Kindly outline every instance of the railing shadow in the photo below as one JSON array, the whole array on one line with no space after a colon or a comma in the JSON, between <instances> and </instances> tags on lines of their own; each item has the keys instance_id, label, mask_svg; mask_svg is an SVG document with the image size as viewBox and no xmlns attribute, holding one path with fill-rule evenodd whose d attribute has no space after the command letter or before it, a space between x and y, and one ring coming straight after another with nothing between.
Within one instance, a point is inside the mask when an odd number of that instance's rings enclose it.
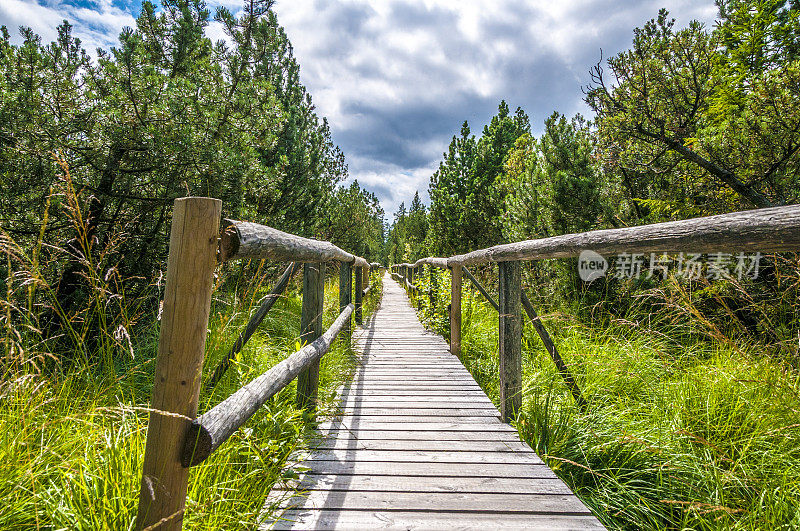
<instances>
[{"instance_id":1,"label":"railing shadow","mask_svg":"<svg viewBox=\"0 0 800 531\"><path fill-rule=\"evenodd\" d=\"M338 519L337 509L342 509L341 499L331 498L333 493L350 491L353 474L324 474L323 463L337 462L340 466L353 461L360 444L357 434L359 423L357 415L360 411L359 396L364 389L365 380L359 377L357 369L352 381L342 387L330 425L326 430L318 430L318 437L314 440L312 456L325 456L330 458L324 460L306 461L311 469L303 474L302 479L293 487L294 492L285 491L285 498L273 501L281 504L284 508L280 516L271 521L271 529L290 529L307 511L322 510L332 511L326 521L326 525L334 525ZM363 367L370 354L373 344L379 344L374 338L379 307L361 330L367 330L367 335L363 338L354 336L352 340L360 342L360 352L357 367ZM321 503L314 502L314 506L307 506L311 493L320 493L326 497ZM342 418L348 411L354 415L352 420L346 425ZM350 433L345 439L341 437L342 430ZM343 449L340 444L343 440L347 441ZM347 407L349 401L351 406Z\"/></svg>"}]
</instances>

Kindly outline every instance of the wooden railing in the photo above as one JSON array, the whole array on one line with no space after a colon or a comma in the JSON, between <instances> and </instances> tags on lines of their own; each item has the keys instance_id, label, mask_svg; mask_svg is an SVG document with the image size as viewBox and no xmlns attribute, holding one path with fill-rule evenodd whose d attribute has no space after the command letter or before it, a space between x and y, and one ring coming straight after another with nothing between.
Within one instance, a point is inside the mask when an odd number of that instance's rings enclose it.
<instances>
[{"instance_id":1,"label":"wooden railing","mask_svg":"<svg viewBox=\"0 0 800 531\"><path fill-rule=\"evenodd\" d=\"M380 266L353 255L328 242L304 238L254 223L225 220L220 234L221 200L190 197L175 201L170 239L167 273L153 391L143 468L136 529L181 529L188 486L189 468L202 462L240 427L271 397L297 377L297 404L313 416L318 388L319 362L340 332L350 333L351 315L361 325L363 298L369 287L369 270ZM244 259L267 259L292 262L271 292L262 302L231 349L215 369L206 386L215 386L302 264L303 274L301 324L301 341L306 345L197 418L197 412L212 291L213 274L218 261ZM322 330L325 266L328 261L339 261L339 315L328 330Z\"/></svg>"},{"instance_id":2,"label":"wooden railing","mask_svg":"<svg viewBox=\"0 0 800 531\"><path fill-rule=\"evenodd\" d=\"M522 366L521 362L522 308L528 316L581 410L586 409L586 402L574 378L521 287L521 261L576 257L583 251L593 251L602 255L658 253L776 252L800 250L800 205L753 210L693 219L617 229L601 230L505 244L447 258L427 257L415 262L391 265L392 275L400 281L413 297L418 295L417 279L422 273L423 265L451 270L450 321L450 348L452 355L461 356L461 300L462 274L466 276L499 312L499 366L501 415L506 422L514 419L522 403ZM495 301L465 266L499 263L499 301Z\"/></svg>"}]
</instances>

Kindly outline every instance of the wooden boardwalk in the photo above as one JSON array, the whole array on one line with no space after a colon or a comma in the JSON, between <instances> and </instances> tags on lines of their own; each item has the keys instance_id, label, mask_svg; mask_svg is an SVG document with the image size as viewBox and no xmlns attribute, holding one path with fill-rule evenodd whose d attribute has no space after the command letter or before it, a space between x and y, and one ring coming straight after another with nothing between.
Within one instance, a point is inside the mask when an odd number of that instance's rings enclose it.
<instances>
[{"instance_id":1,"label":"wooden boardwalk","mask_svg":"<svg viewBox=\"0 0 800 531\"><path fill-rule=\"evenodd\" d=\"M603 529L586 507L519 437L515 430L500 421L499 413L459 360L452 356L444 339L423 329L402 288L386 274L382 305L366 328L353 332L361 355L361 365L351 384L341 390L340 416L321 426L323 436L318 448L301 466L306 468L294 490L274 490L269 498L285 509L280 520L266 523L264 528L285 529L473 529L506 528L517 529Z\"/></svg>"}]
</instances>

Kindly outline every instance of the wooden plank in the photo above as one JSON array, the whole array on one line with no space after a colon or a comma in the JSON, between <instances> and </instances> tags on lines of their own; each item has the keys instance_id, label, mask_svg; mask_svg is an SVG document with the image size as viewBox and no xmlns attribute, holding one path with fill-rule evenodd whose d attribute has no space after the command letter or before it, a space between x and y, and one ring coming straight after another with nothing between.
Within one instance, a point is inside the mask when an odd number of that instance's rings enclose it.
<instances>
[{"instance_id":1,"label":"wooden plank","mask_svg":"<svg viewBox=\"0 0 800 531\"><path fill-rule=\"evenodd\" d=\"M480 388L459 390L459 394L447 389L426 388L409 390L408 392L398 392L396 388L389 388L385 389L375 388L360 387L358 388L351 388L345 391L338 393L342 396L355 397L378 397L387 396L398 397L402 396L433 397L484 397L486 396Z\"/></svg>"},{"instance_id":2,"label":"wooden plank","mask_svg":"<svg viewBox=\"0 0 800 531\"><path fill-rule=\"evenodd\" d=\"M445 408L449 407L474 408L494 408L492 402L487 399L478 396L472 397L460 397L456 396L440 397L400 397L387 395L371 399L366 399L350 398L337 404L336 407L346 409L371 407L418 408Z\"/></svg>"},{"instance_id":3,"label":"wooden plank","mask_svg":"<svg viewBox=\"0 0 800 531\"><path fill-rule=\"evenodd\" d=\"M256 259L268 259L277 261L324 262L331 260L336 260L342 262L353 262L360 267L368 264L364 259L350 254L331 243L302 237L280 231L270 227L254 223L237 221L226 219L223 223L224 227L219 245L221 258L224 261L247 258Z\"/></svg>"},{"instance_id":4,"label":"wooden plank","mask_svg":"<svg viewBox=\"0 0 800 531\"><path fill-rule=\"evenodd\" d=\"M461 325L462 317L461 306L462 282L461 267L457 265L451 268L451 296L450 319L450 353L455 356L460 357L461 345Z\"/></svg>"},{"instance_id":5,"label":"wooden plank","mask_svg":"<svg viewBox=\"0 0 800 531\"><path fill-rule=\"evenodd\" d=\"M497 410L492 403L485 399L478 397L473 397L459 400L458 397L425 397L417 398L412 396L396 397L386 395L377 400L371 400L363 401L343 400L331 407L342 410L347 410L361 408L361 409L374 407L383 408L399 408L444 409L452 407L458 407L464 409L493 409L497 414Z\"/></svg>"},{"instance_id":6,"label":"wooden plank","mask_svg":"<svg viewBox=\"0 0 800 531\"><path fill-rule=\"evenodd\" d=\"M421 424L409 424L399 420L389 421L378 421L362 419L358 424L359 430L390 430L395 431L399 430L412 431L445 431L458 432L481 431L491 431L517 434L517 431L504 423L490 424L484 422L476 423L453 421L446 422L442 421L432 421ZM320 430L323 431L334 426L338 428L348 429L352 428L351 418L344 418L339 420L320 423Z\"/></svg>"},{"instance_id":7,"label":"wooden plank","mask_svg":"<svg viewBox=\"0 0 800 531\"><path fill-rule=\"evenodd\" d=\"M425 417L430 416L453 417L463 416L476 417L500 417L497 409L484 407L480 408L469 408L455 407L445 408L441 407L435 408L399 407L398 408L384 407L363 407L358 406L346 408L336 408L340 415L349 416L406 416Z\"/></svg>"},{"instance_id":8,"label":"wooden plank","mask_svg":"<svg viewBox=\"0 0 800 531\"><path fill-rule=\"evenodd\" d=\"M281 490L299 490L303 491L320 490L351 490L381 492L418 492L422 493L439 492L489 493L498 494L504 493L513 494L570 494L571 492L561 481L552 479L539 479L535 480L515 478L460 478L431 476L427 477L397 477L354 475L340 476L329 474L305 474L302 479L282 488Z\"/></svg>"},{"instance_id":9,"label":"wooden plank","mask_svg":"<svg viewBox=\"0 0 800 531\"><path fill-rule=\"evenodd\" d=\"M301 342L307 344L311 343L323 334L322 316L323 312L325 273L325 263L305 263L303 273L303 283L301 317ZM316 407L319 379L319 359L309 365L297 378L296 402L298 409L304 409L313 413Z\"/></svg>"},{"instance_id":10,"label":"wooden plank","mask_svg":"<svg viewBox=\"0 0 800 531\"><path fill-rule=\"evenodd\" d=\"M310 491L307 496L299 495L287 504L312 509L367 510L389 510L455 512L467 513L476 512L539 514L590 515L589 511L575 496L556 494L516 494L512 496L492 493L428 493L423 496L411 492L329 491Z\"/></svg>"},{"instance_id":11,"label":"wooden plank","mask_svg":"<svg viewBox=\"0 0 800 531\"><path fill-rule=\"evenodd\" d=\"M339 300L340 314L352 301L353 284L352 279L353 275L351 263L345 262L340 263L339 276ZM352 342L352 329L351 322L348 321L344 329L345 335L348 341Z\"/></svg>"},{"instance_id":12,"label":"wooden plank","mask_svg":"<svg viewBox=\"0 0 800 531\"><path fill-rule=\"evenodd\" d=\"M526 466L543 463L535 453L511 452L478 451L470 452L452 452L413 450L378 450L360 449L356 451L344 449L346 450L319 450L310 455L306 462L321 461L352 462L399 462L406 463L411 462L434 463L474 463L515 464Z\"/></svg>"},{"instance_id":13,"label":"wooden plank","mask_svg":"<svg viewBox=\"0 0 800 531\"><path fill-rule=\"evenodd\" d=\"M344 415L337 417L344 423L353 426L361 426L367 423L382 421L389 423L404 423L410 426L414 424L421 424L425 426L430 424L451 422L465 425L470 424L477 424L484 427L502 423L499 415L496 417L478 417L471 415L454 416L450 415L431 415L427 416L417 415L389 415L383 416L363 415Z\"/></svg>"},{"instance_id":14,"label":"wooden plank","mask_svg":"<svg viewBox=\"0 0 800 531\"><path fill-rule=\"evenodd\" d=\"M407 476L415 477L420 476L426 477L434 476L484 478L496 478L500 477L537 479L542 478L556 478L555 474L544 464L531 464L521 467L519 463L508 464L478 463L437 463L435 467L429 462L350 461L346 462L334 461L309 461L298 467L300 471L309 470L316 473L342 475Z\"/></svg>"},{"instance_id":15,"label":"wooden plank","mask_svg":"<svg viewBox=\"0 0 800 531\"><path fill-rule=\"evenodd\" d=\"M360 450L405 451L411 450L415 451L470 452L496 452L500 453L511 452L533 453L529 446L517 440L500 441L496 440L480 441L444 441L440 440L426 441L419 441L404 439L388 439L364 440L360 438L348 438L344 436L328 439L323 439L319 444L314 446L314 450L347 450L356 448Z\"/></svg>"},{"instance_id":16,"label":"wooden plank","mask_svg":"<svg viewBox=\"0 0 800 531\"><path fill-rule=\"evenodd\" d=\"M354 346L362 351L352 382L337 390L338 399L328 410L337 416L318 425L319 438L312 442L313 453L295 466L301 478L274 490L267 503L280 508L291 522L271 522L285 528L361 528L391 527L396 520L403 528L466 527L558 528L562 523L566 528L583 529L599 523L528 445L521 441L516 430L501 422L498 410L459 361L448 352L449 345L439 337L425 334L402 288L389 280L387 273L382 304L368 328L354 334ZM409 276L409 268L400 268ZM394 521L392 515L403 515Z\"/></svg>"},{"instance_id":17,"label":"wooden plank","mask_svg":"<svg viewBox=\"0 0 800 531\"><path fill-rule=\"evenodd\" d=\"M519 261L503 262L499 264L499 365L500 387L500 407L503 420L509 422L514 421L522 403L521 313L521 270Z\"/></svg>"},{"instance_id":18,"label":"wooden plank","mask_svg":"<svg viewBox=\"0 0 800 531\"><path fill-rule=\"evenodd\" d=\"M414 441L449 441L453 442L464 441L472 441L495 442L499 441L514 442L520 442L517 432L503 432L495 430L464 431L404 430L373 430L369 428L361 427L355 431L343 427L327 429L322 433L338 440L354 436L358 441L381 440Z\"/></svg>"},{"instance_id":19,"label":"wooden plank","mask_svg":"<svg viewBox=\"0 0 800 531\"><path fill-rule=\"evenodd\" d=\"M356 267L355 270L355 318L356 324L361 325L362 323L362 304L363 293L361 286L363 275L363 267Z\"/></svg>"},{"instance_id":20,"label":"wooden plank","mask_svg":"<svg viewBox=\"0 0 800 531\"><path fill-rule=\"evenodd\" d=\"M180 452L190 420L196 416L212 295L213 275L216 264L217 235L222 204L219 199L188 197L174 201L165 289L149 421L147 432L136 527L140 530L162 522L162 530L181 530L188 484L189 472L180 463Z\"/></svg>"},{"instance_id":21,"label":"wooden plank","mask_svg":"<svg viewBox=\"0 0 800 531\"><path fill-rule=\"evenodd\" d=\"M289 529L316 529L321 530L338 529L361 530L390 529L470 530L503 529L541 531L574 531L604 529L594 517L554 515L486 514L475 513L469 514L429 512L379 511L350 511L337 509L327 510L305 510L288 512L282 521L266 523L268 529L282 530Z\"/></svg>"}]
</instances>

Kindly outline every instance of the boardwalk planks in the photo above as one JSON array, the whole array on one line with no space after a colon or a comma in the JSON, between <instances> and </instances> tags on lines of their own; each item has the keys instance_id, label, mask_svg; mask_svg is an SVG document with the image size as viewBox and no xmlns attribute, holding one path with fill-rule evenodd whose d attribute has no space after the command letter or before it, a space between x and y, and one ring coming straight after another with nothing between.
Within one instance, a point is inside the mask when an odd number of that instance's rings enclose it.
<instances>
[{"instance_id":1,"label":"boardwalk planks","mask_svg":"<svg viewBox=\"0 0 800 531\"><path fill-rule=\"evenodd\" d=\"M449 345L441 338L423 330L401 287L386 274L384 278L384 297L380 308L368 327L354 332L354 342L362 354L360 367L351 383L342 388L335 418L320 425L321 437L315 452L299 465L300 477L292 483L275 486L267 505L282 507L279 519L264 523L264 529L364 529L387 528L414 529L485 529L490 528L563 529L603 529L585 506L519 437L513 428L501 422L500 414L458 360L449 354Z\"/></svg>"}]
</instances>

